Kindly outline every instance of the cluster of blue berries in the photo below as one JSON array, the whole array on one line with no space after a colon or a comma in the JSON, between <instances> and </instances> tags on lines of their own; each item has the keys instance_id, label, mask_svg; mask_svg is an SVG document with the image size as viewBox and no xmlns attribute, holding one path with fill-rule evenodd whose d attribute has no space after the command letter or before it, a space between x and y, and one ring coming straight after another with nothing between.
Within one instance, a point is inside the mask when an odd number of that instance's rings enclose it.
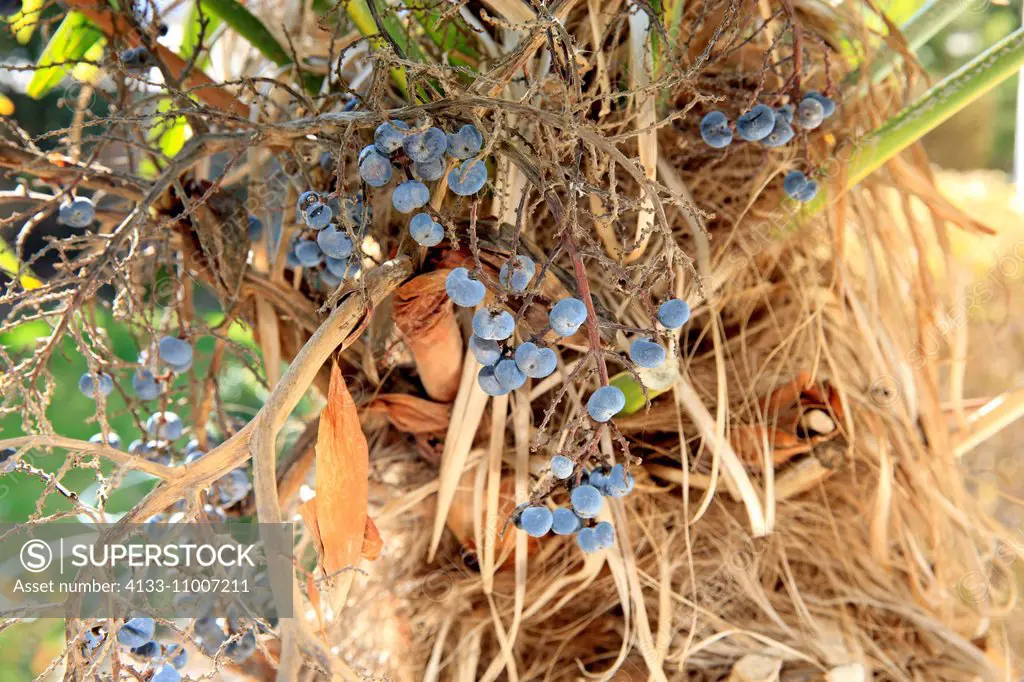
<instances>
[{"instance_id":1,"label":"cluster of blue berries","mask_svg":"<svg viewBox=\"0 0 1024 682\"><path fill-rule=\"evenodd\" d=\"M774 148L784 146L796 135L793 128L794 123L805 130L813 130L819 127L825 119L835 114L836 105L833 100L816 91L807 93L795 109L789 104L774 108L760 103L739 116L734 127L723 112L716 110L705 115L700 124L701 137L706 144L716 149L725 148L733 142L734 133L745 141L759 142L768 147Z\"/></svg>"},{"instance_id":2,"label":"cluster of blue berries","mask_svg":"<svg viewBox=\"0 0 1024 682\"><path fill-rule=\"evenodd\" d=\"M394 170L404 168L408 170L406 179L396 185L391 194L392 207L399 213L408 214L426 206L430 199L430 191L425 183L441 180L447 171L448 189L460 196L469 196L481 191L487 179L487 168L483 161L473 159L483 147L483 135L474 125L466 124L453 134L436 127L413 131L404 121L395 120L382 123L375 131L374 143L361 150L358 159L359 176L367 185L377 188L385 187L391 180ZM430 247L438 245L444 238L444 229L429 213L420 212L413 215L409 223L410 236L420 245Z\"/></svg>"},{"instance_id":3,"label":"cluster of blue berries","mask_svg":"<svg viewBox=\"0 0 1024 682\"><path fill-rule=\"evenodd\" d=\"M601 512L604 497L624 497L636 487L634 479L621 464L581 472L578 483L571 483L576 468L573 460L563 455L555 455L550 462L551 473L557 479L567 481L570 487L570 507L559 507L552 511L545 505L533 505L520 510L514 517L515 526L533 537L541 537L552 531L556 535L576 535L577 544L584 553L591 553L613 546L615 538L614 526L605 520L591 525L591 521Z\"/></svg>"},{"instance_id":4,"label":"cluster of blue berries","mask_svg":"<svg viewBox=\"0 0 1024 682\"><path fill-rule=\"evenodd\" d=\"M473 333L468 347L482 367L478 375L478 383L484 392L493 396L504 395L523 386L528 378L542 379L552 374L558 362L554 350L528 340L514 348L509 341L515 332L515 320L508 311L495 307L482 307L475 313L472 321ZM548 316L548 327L560 337L573 336L586 321L588 313L584 302L574 297L566 297L553 304ZM487 288L463 266L452 270L446 279L446 292L453 302L460 307L476 307L483 302ZM508 292L525 293L537 271L536 263L528 256L518 255L509 259L500 269L499 282ZM587 405L588 415L597 422L606 422L625 406L625 395L615 386L603 386L592 394ZM666 353L663 347L645 336L632 341L629 358L640 368L657 368L665 362ZM659 322L668 329L679 329L688 320L690 313L688 303L679 299L672 299L661 304L658 311Z\"/></svg>"},{"instance_id":5,"label":"cluster of blue berries","mask_svg":"<svg viewBox=\"0 0 1024 682\"><path fill-rule=\"evenodd\" d=\"M818 191L818 185L816 181L808 177L802 172L798 170L793 170L788 173L784 179L783 186L785 191L788 196L796 201L804 203L811 201L816 195Z\"/></svg>"},{"instance_id":6,"label":"cluster of blue berries","mask_svg":"<svg viewBox=\"0 0 1024 682\"><path fill-rule=\"evenodd\" d=\"M176 337L164 336L157 343L157 356L164 371L156 373L146 367L148 353L140 354L140 368L132 375L132 386L139 400L148 401L158 398L165 390L171 378L190 369L193 361L193 347L189 342ZM144 422L145 436L134 440L127 447L128 452L160 464L171 465L176 442L185 435L185 423L176 412L164 410L152 412ZM217 506L208 510L223 515L223 508L230 507L245 498L252 487L249 475L245 469L235 469L213 483L209 491L209 500ZM107 396L114 390L114 380L109 374L101 373L95 376L86 372L79 380L79 389L88 398L95 399L98 393ZM182 449L183 463L187 466L204 455L197 439L193 438ZM97 432L88 441L120 449L123 441L116 432L108 431L106 435Z\"/></svg>"},{"instance_id":7,"label":"cluster of blue berries","mask_svg":"<svg viewBox=\"0 0 1024 682\"><path fill-rule=\"evenodd\" d=\"M195 619L194 632L199 640L200 648L208 655L212 656L218 652L225 642L229 642L223 651L234 663L241 663L249 659L255 651L257 644L255 634L251 628L239 632L235 619L227 619L229 630L225 630L216 618L208 616Z\"/></svg>"},{"instance_id":8,"label":"cluster of blue berries","mask_svg":"<svg viewBox=\"0 0 1024 682\"><path fill-rule=\"evenodd\" d=\"M129 650L133 658L150 663L153 669L153 675L149 678L150 682L179 682L182 678L178 671L186 665L189 653L178 643L162 644L154 639L156 624L153 618L136 617L128 620L117 631L116 638L118 643ZM99 648L103 641L104 637L101 631L91 630L86 633L84 645L87 652L91 652Z\"/></svg>"},{"instance_id":9,"label":"cluster of blue berries","mask_svg":"<svg viewBox=\"0 0 1024 682\"><path fill-rule=\"evenodd\" d=\"M344 223L361 227L365 213L370 207L365 205L361 194L344 198L341 202L333 199L325 201L319 193L309 190L299 196L296 209L307 230L294 236L287 253L287 264L294 268L302 267L315 272L319 282L329 288L334 288L359 271L359 259L353 256L354 242ZM250 219L250 238L254 230L252 219Z\"/></svg>"},{"instance_id":10,"label":"cluster of blue berries","mask_svg":"<svg viewBox=\"0 0 1024 682\"><path fill-rule=\"evenodd\" d=\"M95 205L90 197L77 196L63 202L58 208L57 223L70 227L82 229L87 227L95 220L96 214Z\"/></svg>"},{"instance_id":11,"label":"cluster of blue berries","mask_svg":"<svg viewBox=\"0 0 1024 682\"><path fill-rule=\"evenodd\" d=\"M538 344L540 335L513 348L511 341L515 330L515 318L507 311L496 306L479 308L474 314L469 349L481 366L477 384L490 396L504 395L523 386L528 378L545 378L555 371L558 359L553 349ZM576 534L578 546L587 554L614 545L614 528L607 522L586 525L600 512L603 496L621 497L633 489L633 479L620 464L610 468L579 472L580 481L570 491L572 508L559 508L553 512L543 505L533 505L517 511L513 518L516 527L534 537L541 537L551 531L559 535ZM587 321L588 309L582 300L567 296L556 302L548 313L548 327L559 337L572 336ZM452 269L446 280L446 293L459 307L477 307L484 302L487 287L465 267ZM515 295L526 292L537 273L537 266L529 256L515 254L500 268L498 280L501 286ZM607 422L626 407L626 397L617 386L605 385L591 393L586 405L588 417L599 423ZM631 361L641 368L657 368L665 362L667 353L663 347L646 336L632 341L629 351ZM690 318L690 306L680 299L670 299L659 305L657 320L666 329L680 329ZM565 480L573 477L575 466L573 459L557 454L551 461L551 470L556 479Z\"/></svg>"}]
</instances>

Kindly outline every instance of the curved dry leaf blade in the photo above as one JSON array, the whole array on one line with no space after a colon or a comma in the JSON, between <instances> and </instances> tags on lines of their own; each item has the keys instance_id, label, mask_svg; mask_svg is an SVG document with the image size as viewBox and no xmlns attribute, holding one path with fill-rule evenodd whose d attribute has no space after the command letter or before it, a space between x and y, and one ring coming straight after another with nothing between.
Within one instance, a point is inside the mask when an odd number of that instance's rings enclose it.
<instances>
[{"instance_id":1,"label":"curved dry leaf blade","mask_svg":"<svg viewBox=\"0 0 1024 682\"><path fill-rule=\"evenodd\" d=\"M368 411L384 414L392 425L400 431L413 434L430 433L445 431L450 421L451 409L448 404L439 403L404 394L381 394L374 398L366 407Z\"/></svg>"}]
</instances>

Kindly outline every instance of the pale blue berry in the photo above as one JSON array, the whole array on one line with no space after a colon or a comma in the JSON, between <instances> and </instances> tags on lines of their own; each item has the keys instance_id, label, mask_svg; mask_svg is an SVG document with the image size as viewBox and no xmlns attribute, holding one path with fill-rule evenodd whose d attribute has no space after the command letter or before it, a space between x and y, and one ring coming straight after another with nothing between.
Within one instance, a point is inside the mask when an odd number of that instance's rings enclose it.
<instances>
[{"instance_id":1,"label":"pale blue berry","mask_svg":"<svg viewBox=\"0 0 1024 682\"><path fill-rule=\"evenodd\" d=\"M587 481L590 485L598 489L603 494L607 494L608 475L607 472L602 469L595 469L589 473Z\"/></svg>"},{"instance_id":2,"label":"pale blue berry","mask_svg":"<svg viewBox=\"0 0 1024 682\"><path fill-rule=\"evenodd\" d=\"M627 472L622 464L615 464L608 474L605 486L605 493L610 496L615 497L623 497L633 490L635 482L631 474Z\"/></svg>"},{"instance_id":3,"label":"pale blue berry","mask_svg":"<svg viewBox=\"0 0 1024 682\"><path fill-rule=\"evenodd\" d=\"M456 305L463 307L473 307L480 304L484 297L486 289L483 283L471 278L467 269L460 267L452 270L446 279L446 292Z\"/></svg>"},{"instance_id":4,"label":"pale blue berry","mask_svg":"<svg viewBox=\"0 0 1024 682\"><path fill-rule=\"evenodd\" d=\"M677 329L682 327L688 320L690 316L690 307L688 303L680 299L675 298L666 301L659 306L657 316L660 323L668 329Z\"/></svg>"},{"instance_id":5,"label":"pale blue berry","mask_svg":"<svg viewBox=\"0 0 1024 682\"><path fill-rule=\"evenodd\" d=\"M149 454L150 448L147 442L140 439L134 439L129 445L128 450L130 454L142 456Z\"/></svg>"},{"instance_id":6,"label":"pale blue berry","mask_svg":"<svg viewBox=\"0 0 1024 682\"><path fill-rule=\"evenodd\" d=\"M192 452L186 452L185 455L184 462L186 465L191 464L200 459L207 453L201 450L196 450Z\"/></svg>"},{"instance_id":7,"label":"pale blue berry","mask_svg":"<svg viewBox=\"0 0 1024 682\"><path fill-rule=\"evenodd\" d=\"M589 398L587 404L587 411L590 417L598 422L607 422L625 407L625 397L622 391L613 385L599 387Z\"/></svg>"},{"instance_id":8,"label":"pale blue berry","mask_svg":"<svg viewBox=\"0 0 1024 682\"><path fill-rule=\"evenodd\" d=\"M599 539L593 528L587 527L580 530L576 537L578 546L584 553L589 554L599 551L602 547Z\"/></svg>"},{"instance_id":9,"label":"pale blue berry","mask_svg":"<svg viewBox=\"0 0 1024 682\"><path fill-rule=\"evenodd\" d=\"M256 649L256 641L253 633L250 629L242 637L234 640L227 645L225 652L229 658L236 663L241 663L250 658Z\"/></svg>"},{"instance_id":10,"label":"pale blue berry","mask_svg":"<svg viewBox=\"0 0 1024 682\"><path fill-rule=\"evenodd\" d=\"M559 479L567 479L572 475L574 468L573 460L563 455L554 455L550 462L550 468L554 476Z\"/></svg>"},{"instance_id":11,"label":"pale blue berry","mask_svg":"<svg viewBox=\"0 0 1024 682\"><path fill-rule=\"evenodd\" d=\"M160 394L161 385L153 374L154 373L147 370L140 370L131 376L131 386L140 400L155 400Z\"/></svg>"},{"instance_id":12,"label":"pale blue berry","mask_svg":"<svg viewBox=\"0 0 1024 682\"><path fill-rule=\"evenodd\" d=\"M325 228L330 225L333 217L333 211L328 204L320 203L315 203L302 213L303 220L307 226L315 230L320 230Z\"/></svg>"},{"instance_id":13,"label":"pale blue berry","mask_svg":"<svg viewBox=\"0 0 1024 682\"><path fill-rule=\"evenodd\" d=\"M483 339L475 335L471 336L469 343L469 349L480 364L486 366L494 366L501 358L501 346L494 340Z\"/></svg>"},{"instance_id":14,"label":"pale blue berry","mask_svg":"<svg viewBox=\"0 0 1024 682\"><path fill-rule=\"evenodd\" d=\"M532 259L524 255L519 255L507 261L502 267L499 273L499 280L503 286L516 293L520 293L526 290L536 271L536 265Z\"/></svg>"},{"instance_id":15,"label":"pale blue berry","mask_svg":"<svg viewBox=\"0 0 1024 682\"><path fill-rule=\"evenodd\" d=\"M173 667L179 670L184 667L188 659L188 651L175 642L167 647L166 652L166 656Z\"/></svg>"},{"instance_id":16,"label":"pale blue berry","mask_svg":"<svg viewBox=\"0 0 1024 682\"><path fill-rule=\"evenodd\" d=\"M801 172L797 170L793 170L787 174L784 180L784 189L787 195L797 201L804 202L810 201L817 194L818 188L817 183L813 180L808 178Z\"/></svg>"},{"instance_id":17,"label":"pale blue berry","mask_svg":"<svg viewBox=\"0 0 1024 682\"><path fill-rule=\"evenodd\" d=\"M487 179L487 171L486 166L481 160L468 160L457 166L450 171L448 177L449 188L456 194L460 196L469 196L477 193L482 189Z\"/></svg>"},{"instance_id":18,"label":"pale blue berry","mask_svg":"<svg viewBox=\"0 0 1024 682\"><path fill-rule=\"evenodd\" d=\"M92 631L91 629L85 632L84 641L86 648L89 652L96 651L105 639L105 636Z\"/></svg>"},{"instance_id":19,"label":"pale blue berry","mask_svg":"<svg viewBox=\"0 0 1024 682\"><path fill-rule=\"evenodd\" d=\"M152 640L155 629L155 621L151 618L132 618L124 623L118 630L117 635L118 642L122 645L131 648L139 647Z\"/></svg>"},{"instance_id":20,"label":"pale blue berry","mask_svg":"<svg viewBox=\"0 0 1024 682\"><path fill-rule=\"evenodd\" d=\"M390 159L379 151L376 146L372 145L361 150L358 161L358 170L360 178L368 185L375 187L382 187L390 181L392 174L392 168Z\"/></svg>"},{"instance_id":21,"label":"pale blue berry","mask_svg":"<svg viewBox=\"0 0 1024 682\"><path fill-rule=\"evenodd\" d=\"M804 186L804 189L797 198L798 201L805 202L810 202L817 194L819 188L817 182L812 179L808 179Z\"/></svg>"},{"instance_id":22,"label":"pale blue berry","mask_svg":"<svg viewBox=\"0 0 1024 682\"><path fill-rule=\"evenodd\" d=\"M826 118L830 117L835 113L836 107L836 102L830 98L817 91L810 91L806 93L805 98L810 98L816 100L822 105L823 111L823 116Z\"/></svg>"},{"instance_id":23,"label":"pale blue berry","mask_svg":"<svg viewBox=\"0 0 1024 682\"><path fill-rule=\"evenodd\" d=\"M775 148L783 146L789 142L794 137L795 133L790 124L786 122L784 118L780 117L776 117L775 124L770 134L761 141L764 145L771 148Z\"/></svg>"},{"instance_id":24,"label":"pale blue berry","mask_svg":"<svg viewBox=\"0 0 1024 682\"><path fill-rule=\"evenodd\" d=\"M796 118L802 128L809 130L817 129L824 120L824 108L821 102L814 98L806 97L797 105Z\"/></svg>"},{"instance_id":25,"label":"pale blue berry","mask_svg":"<svg viewBox=\"0 0 1024 682\"><path fill-rule=\"evenodd\" d=\"M478 383L481 389L487 394L493 396L500 396L509 393L509 389L504 388L496 377L494 372L494 368L490 366L484 366L478 374Z\"/></svg>"},{"instance_id":26,"label":"pale blue berry","mask_svg":"<svg viewBox=\"0 0 1024 682\"><path fill-rule=\"evenodd\" d=\"M176 413L168 411L157 412L150 416L146 423L146 432L161 440L170 441L174 441L182 435L184 428L184 424L180 418Z\"/></svg>"},{"instance_id":27,"label":"pale blue berry","mask_svg":"<svg viewBox=\"0 0 1024 682\"><path fill-rule=\"evenodd\" d=\"M297 212L301 215L310 207L316 204L321 203L320 196L316 191L308 190L300 194L297 200L296 205Z\"/></svg>"},{"instance_id":28,"label":"pale blue berry","mask_svg":"<svg viewBox=\"0 0 1024 682\"><path fill-rule=\"evenodd\" d=\"M97 391L97 382L91 374L86 373L81 376L78 385L80 392L88 398L94 398ZM98 391L105 396L109 395L113 390L114 386L112 377L105 373L98 373Z\"/></svg>"},{"instance_id":29,"label":"pale blue berry","mask_svg":"<svg viewBox=\"0 0 1024 682\"><path fill-rule=\"evenodd\" d=\"M760 141L770 134L775 124L775 114L771 107L763 104L758 104L749 111L744 113L737 119L736 132L742 139L753 142Z\"/></svg>"},{"instance_id":30,"label":"pale blue berry","mask_svg":"<svg viewBox=\"0 0 1024 682\"><path fill-rule=\"evenodd\" d=\"M173 366L184 366L190 364L193 359L193 349L191 344L184 340L176 337L164 336L158 341L158 353L161 360L167 364Z\"/></svg>"},{"instance_id":31,"label":"pale blue berry","mask_svg":"<svg viewBox=\"0 0 1024 682\"><path fill-rule=\"evenodd\" d=\"M700 122L700 133L702 138L707 145L714 148L719 149L729 146L733 139L733 134L730 128L728 119L724 113L716 110L705 115Z\"/></svg>"},{"instance_id":32,"label":"pale blue berry","mask_svg":"<svg viewBox=\"0 0 1024 682\"><path fill-rule=\"evenodd\" d=\"M775 109L775 113L777 118L781 117L787 124L792 125L794 117L794 110L792 105L786 104Z\"/></svg>"},{"instance_id":33,"label":"pale blue berry","mask_svg":"<svg viewBox=\"0 0 1024 682\"><path fill-rule=\"evenodd\" d=\"M338 277L328 270L324 270L317 273L316 280L318 284L322 289L331 290L335 289L342 283L343 279L342 277Z\"/></svg>"},{"instance_id":34,"label":"pale blue berry","mask_svg":"<svg viewBox=\"0 0 1024 682\"><path fill-rule=\"evenodd\" d=\"M333 225L330 225L317 234L317 243L321 251L327 256L338 259L347 258L353 252L353 243L350 237L342 230Z\"/></svg>"},{"instance_id":35,"label":"pale blue berry","mask_svg":"<svg viewBox=\"0 0 1024 682\"><path fill-rule=\"evenodd\" d=\"M638 366L644 368L655 368L659 367L664 363L666 356L666 351L662 346L646 338L641 338L633 341L629 349L629 354L632 361Z\"/></svg>"},{"instance_id":36,"label":"pale blue berry","mask_svg":"<svg viewBox=\"0 0 1024 682\"><path fill-rule=\"evenodd\" d=\"M600 521L594 527L594 532L601 547L604 548L608 548L614 545L615 539L615 533L613 525L606 521Z\"/></svg>"},{"instance_id":37,"label":"pale blue berry","mask_svg":"<svg viewBox=\"0 0 1024 682\"><path fill-rule=\"evenodd\" d=\"M106 439L105 440L102 433L95 434L89 438L89 442L95 444L105 444L114 449L120 449L122 442L119 436L116 432L110 431Z\"/></svg>"},{"instance_id":38,"label":"pale blue berry","mask_svg":"<svg viewBox=\"0 0 1024 682\"><path fill-rule=\"evenodd\" d=\"M423 162L414 162L412 165L412 171L415 177L421 181L430 182L440 180L444 175L446 164L444 158L438 158Z\"/></svg>"},{"instance_id":39,"label":"pale blue berry","mask_svg":"<svg viewBox=\"0 0 1024 682\"><path fill-rule=\"evenodd\" d=\"M220 505L226 507L233 505L247 496L251 488L251 483L247 472L243 469L233 469L224 476L216 481L215 485L217 494L217 500Z\"/></svg>"},{"instance_id":40,"label":"pale blue berry","mask_svg":"<svg viewBox=\"0 0 1024 682\"><path fill-rule=\"evenodd\" d=\"M168 364L168 367L174 374L179 375L183 374L187 372L191 369L192 365L191 359L188 363L181 365L172 365Z\"/></svg>"},{"instance_id":41,"label":"pale blue berry","mask_svg":"<svg viewBox=\"0 0 1024 682\"><path fill-rule=\"evenodd\" d=\"M798 170L792 170L785 176L783 186L787 195L794 199L799 201L805 190L808 180L805 174Z\"/></svg>"},{"instance_id":42,"label":"pale blue berry","mask_svg":"<svg viewBox=\"0 0 1024 682\"><path fill-rule=\"evenodd\" d=\"M194 625L195 632L198 637L203 638L214 636L218 634L223 635L223 631L216 621L216 618L210 617L200 617L195 620Z\"/></svg>"},{"instance_id":43,"label":"pale blue berry","mask_svg":"<svg viewBox=\"0 0 1024 682\"><path fill-rule=\"evenodd\" d=\"M430 247L436 246L443 240L445 232L443 227L439 224L427 213L418 213L410 220L409 227L410 234L414 241L423 246Z\"/></svg>"},{"instance_id":44,"label":"pale blue berry","mask_svg":"<svg viewBox=\"0 0 1024 682\"><path fill-rule=\"evenodd\" d=\"M149 68L152 64L151 55L148 49L142 46L124 49L119 55L119 59L124 67L131 70Z\"/></svg>"},{"instance_id":45,"label":"pale blue berry","mask_svg":"<svg viewBox=\"0 0 1024 682\"><path fill-rule=\"evenodd\" d=\"M142 645L131 649L132 654L140 658L148 660L155 658L161 653L161 646L155 641L150 641Z\"/></svg>"},{"instance_id":46,"label":"pale blue berry","mask_svg":"<svg viewBox=\"0 0 1024 682\"><path fill-rule=\"evenodd\" d=\"M409 127L405 122L396 120L382 123L374 132L375 145L379 151L386 155L391 155L401 148L404 140L408 133Z\"/></svg>"},{"instance_id":47,"label":"pale blue berry","mask_svg":"<svg viewBox=\"0 0 1024 682\"><path fill-rule=\"evenodd\" d=\"M392 204L395 209L402 213L410 213L424 206L428 203L430 197L428 188L421 182L414 180L408 180L398 185L392 192Z\"/></svg>"},{"instance_id":48,"label":"pale blue berry","mask_svg":"<svg viewBox=\"0 0 1024 682\"><path fill-rule=\"evenodd\" d=\"M70 201L66 201L59 207L57 222L75 228L86 228L95 218L96 211L93 201L87 197L75 197Z\"/></svg>"},{"instance_id":49,"label":"pale blue berry","mask_svg":"<svg viewBox=\"0 0 1024 682\"><path fill-rule=\"evenodd\" d=\"M180 682L181 676L177 669L171 664L165 664L157 668L149 682Z\"/></svg>"},{"instance_id":50,"label":"pale blue berry","mask_svg":"<svg viewBox=\"0 0 1024 682\"><path fill-rule=\"evenodd\" d=\"M547 534L551 529L553 521L553 516L551 512L547 507L541 506L531 506L522 511L520 518L520 526L522 530L532 537L541 537Z\"/></svg>"},{"instance_id":51,"label":"pale blue berry","mask_svg":"<svg viewBox=\"0 0 1024 682\"><path fill-rule=\"evenodd\" d=\"M481 150L483 143L483 137L479 130L473 124L465 124L457 132L448 134L447 139L447 149L449 154L456 159L464 160L473 157Z\"/></svg>"},{"instance_id":52,"label":"pale blue berry","mask_svg":"<svg viewBox=\"0 0 1024 682\"><path fill-rule=\"evenodd\" d=\"M526 375L519 368L514 360L506 358L499 361L494 367L494 373L495 377L502 386L510 391L520 388L526 382Z\"/></svg>"},{"instance_id":53,"label":"pale blue berry","mask_svg":"<svg viewBox=\"0 0 1024 682\"><path fill-rule=\"evenodd\" d=\"M513 334L515 326L514 318L505 310L494 311L484 308L477 311L474 316L472 322L474 333L481 338L499 341L509 338Z\"/></svg>"},{"instance_id":54,"label":"pale blue berry","mask_svg":"<svg viewBox=\"0 0 1024 682\"><path fill-rule=\"evenodd\" d=\"M421 163L442 158L447 146L447 135L440 129L433 126L424 131L405 136L402 145L405 153L412 161Z\"/></svg>"},{"instance_id":55,"label":"pale blue berry","mask_svg":"<svg viewBox=\"0 0 1024 682\"><path fill-rule=\"evenodd\" d=\"M573 509L578 516L585 519L594 517L600 512L603 500L601 493L598 489L590 485L580 485L573 489L570 498Z\"/></svg>"},{"instance_id":56,"label":"pale blue berry","mask_svg":"<svg viewBox=\"0 0 1024 682\"><path fill-rule=\"evenodd\" d=\"M581 525L581 520L571 509L565 508L558 508L553 511L552 530L556 535L570 535L578 531Z\"/></svg>"},{"instance_id":57,"label":"pale blue berry","mask_svg":"<svg viewBox=\"0 0 1024 682\"><path fill-rule=\"evenodd\" d=\"M587 311L585 304L579 299L568 297L560 300L553 306L549 314L549 324L553 331L562 336L570 336L576 332L586 319Z\"/></svg>"},{"instance_id":58,"label":"pale blue berry","mask_svg":"<svg viewBox=\"0 0 1024 682\"><path fill-rule=\"evenodd\" d=\"M534 378L544 378L553 373L557 365L557 358L555 352L549 348L540 348L531 342L525 342L516 349L515 356L515 361L521 371L527 376Z\"/></svg>"},{"instance_id":59,"label":"pale blue berry","mask_svg":"<svg viewBox=\"0 0 1024 682\"><path fill-rule=\"evenodd\" d=\"M350 258L336 258L329 256L325 259L326 269L333 276L342 280L348 277L352 277L360 271L359 263Z\"/></svg>"},{"instance_id":60,"label":"pale blue berry","mask_svg":"<svg viewBox=\"0 0 1024 682\"><path fill-rule=\"evenodd\" d=\"M324 255L318 243L310 240L303 239L296 242L294 249L295 256L301 266L309 268L316 267L322 263Z\"/></svg>"}]
</instances>

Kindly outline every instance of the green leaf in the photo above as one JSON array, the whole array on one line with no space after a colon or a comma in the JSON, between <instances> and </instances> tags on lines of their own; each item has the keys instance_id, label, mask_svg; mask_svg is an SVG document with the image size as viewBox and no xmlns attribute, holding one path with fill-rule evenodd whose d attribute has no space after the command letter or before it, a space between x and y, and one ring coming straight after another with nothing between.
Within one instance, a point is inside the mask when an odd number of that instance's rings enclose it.
<instances>
[{"instance_id":1,"label":"green leaf","mask_svg":"<svg viewBox=\"0 0 1024 682\"><path fill-rule=\"evenodd\" d=\"M37 68L26 90L27 94L34 99L39 99L45 96L62 81L65 75L87 52L104 35L79 12L70 12L61 23L44 49L37 63Z\"/></svg>"},{"instance_id":2,"label":"green leaf","mask_svg":"<svg viewBox=\"0 0 1024 682\"><path fill-rule=\"evenodd\" d=\"M151 142L155 141L164 155L168 158L173 158L180 150L193 133L184 116L165 117L159 119L148 132L147 139ZM170 99L162 99L158 105L157 112L164 114L171 111L173 104Z\"/></svg>"},{"instance_id":3,"label":"green leaf","mask_svg":"<svg viewBox=\"0 0 1024 682\"><path fill-rule=\"evenodd\" d=\"M926 134L1007 79L1015 75L1024 64L1024 29L1018 29L933 87L916 101L873 132L859 139L847 165L844 185L831 188L837 197L854 186L902 151L919 140ZM830 202L826 187L813 200L804 205L802 214L811 215L819 211Z\"/></svg>"},{"instance_id":4,"label":"green leaf","mask_svg":"<svg viewBox=\"0 0 1024 682\"><path fill-rule=\"evenodd\" d=\"M610 378L609 384L619 388L625 396L626 400L625 406L617 415L622 416L631 415L645 407L647 399L644 395L643 388L632 373L625 371ZM657 389L648 387L647 393L651 401L671 389L671 385L665 388Z\"/></svg>"},{"instance_id":5,"label":"green leaf","mask_svg":"<svg viewBox=\"0 0 1024 682\"><path fill-rule=\"evenodd\" d=\"M71 71L71 76L78 81L93 84L97 82L100 71L100 67L94 63L85 63L88 62L99 62L103 57L107 42L105 38L101 38L86 51L83 57L84 62L76 64Z\"/></svg>"},{"instance_id":6,"label":"green leaf","mask_svg":"<svg viewBox=\"0 0 1024 682\"><path fill-rule=\"evenodd\" d=\"M38 21L45 4L45 0L23 0L21 11L15 14L10 17L10 30L14 32L17 42L23 45L27 44L31 38L39 22Z\"/></svg>"},{"instance_id":7,"label":"green leaf","mask_svg":"<svg viewBox=\"0 0 1024 682\"><path fill-rule=\"evenodd\" d=\"M234 0L201 0L204 9L213 14L237 32L265 56L278 66L285 66L292 63L292 58L262 22L246 8Z\"/></svg>"},{"instance_id":8,"label":"green leaf","mask_svg":"<svg viewBox=\"0 0 1024 682\"><path fill-rule=\"evenodd\" d=\"M900 30L910 50L914 53L951 22L966 11L971 4L967 1L951 2L947 0L929 0L901 26ZM875 84L879 83L889 76L902 58L887 45L871 57L870 82ZM848 87L856 86L860 79L860 68L849 74L843 83Z\"/></svg>"},{"instance_id":9,"label":"green leaf","mask_svg":"<svg viewBox=\"0 0 1024 682\"><path fill-rule=\"evenodd\" d=\"M464 32L459 30L450 18L443 26L438 27L438 22L441 17L441 13L433 9L419 8L411 8L410 12L422 29L425 36L431 40L440 50L448 55L448 62L456 66L463 66L473 68L479 57L479 53L469 45Z\"/></svg>"},{"instance_id":10,"label":"green leaf","mask_svg":"<svg viewBox=\"0 0 1024 682\"><path fill-rule=\"evenodd\" d=\"M379 50L386 42L384 38L380 36L375 22L366 0L350 0L346 4L346 11L361 34L368 37L371 47ZM406 50L405 39L397 20L390 16L383 19L384 27L399 46ZM397 67L391 69L392 77L399 90L404 94L408 94L408 80L405 70ZM424 57L416 46L416 54L408 53L410 57Z\"/></svg>"},{"instance_id":11,"label":"green leaf","mask_svg":"<svg viewBox=\"0 0 1024 682\"><path fill-rule=\"evenodd\" d=\"M179 53L181 57L187 60L191 59L196 50L200 48L199 42L201 35L207 42L213 33L223 22L220 18L209 11L204 11L200 15L200 2L197 0L193 5L184 27L184 32ZM208 53L202 56L196 63L199 68L205 70L211 61ZM206 24L205 34L202 29L201 20L205 20Z\"/></svg>"},{"instance_id":12,"label":"green leaf","mask_svg":"<svg viewBox=\"0 0 1024 682\"><path fill-rule=\"evenodd\" d=\"M41 281L34 277L29 269L21 264L16 256L11 250L6 241L0 239L0 271L2 271L12 278L18 278L23 288L27 290L35 289L42 285Z\"/></svg>"}]
</instances>

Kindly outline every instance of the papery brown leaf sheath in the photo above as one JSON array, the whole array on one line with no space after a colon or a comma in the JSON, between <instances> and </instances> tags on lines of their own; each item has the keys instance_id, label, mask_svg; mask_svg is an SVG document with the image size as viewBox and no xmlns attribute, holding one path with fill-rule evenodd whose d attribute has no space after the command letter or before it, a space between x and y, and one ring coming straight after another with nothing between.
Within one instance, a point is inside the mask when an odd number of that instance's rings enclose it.
<instances>
[{"instance_id":1,"label":"papery brown leaf sheath","mask_svg":"<svg viewBox=\"0 0 1024 682\"><path fill-rule=\"evenodd\" d=\"M777 387L760 402L762 412L775 422L773 426L738 424L730 429L729 438L740 458L749 465L761 466L761 448L766 444L770 447L773 464L778 467L793 458L810 452L818 444L832 440L841 436L841 427L825 434L803 433L800 427L804 415L810 410L819 410L830 415L832 420L838 425L843 424L844 412L838 392L829 381L815 382L808 372L802 371L791 381Z\"/></svg>"},{"instance_id":2,"label":"papery brown leaf sheath","mask_svg":"<svg viewBox=\"0 0 1024 682\"><path fill-rule=\"evenodd\" d=\"M367 514L368 492L368 446L361 428L356 406L337 364L332 364L327 405L321 413L316 450L315 497L301 506L300 511L313 536L324 572L329 576L344 568L356 565L363 554L364 538L370 528L372 534L367 543L374 558L379 555L381 540Z\"/></svg>"},{"instance_id":3,"label":"papery brown leaf sheath","mask_svg":"<svg viewBox=\"0 0 1024 682\"><path fill-rule=\"evenodd\" d=\"M366 411L384 414L392 425L401 432L414 434L442 432L446 430L450 421L451 408L448 404L440 403L405 394L379 394L364 408Z\"/></svg>"},{"instance_id":4,"label":"papery brown leaf sheath","mask_svg":"<svg viewBox=\"0 0 1024 682\"><path fill-rule=\"evenodd\" d=\"M445 290L445 280L450 271L439 270L415 277L397 290L394 295L393 318L413 356L422 383L428 395L435 400L446 402L453 401L459 389L463 351L463 341L452 303Z\"/></svg>"}]
</instances>

